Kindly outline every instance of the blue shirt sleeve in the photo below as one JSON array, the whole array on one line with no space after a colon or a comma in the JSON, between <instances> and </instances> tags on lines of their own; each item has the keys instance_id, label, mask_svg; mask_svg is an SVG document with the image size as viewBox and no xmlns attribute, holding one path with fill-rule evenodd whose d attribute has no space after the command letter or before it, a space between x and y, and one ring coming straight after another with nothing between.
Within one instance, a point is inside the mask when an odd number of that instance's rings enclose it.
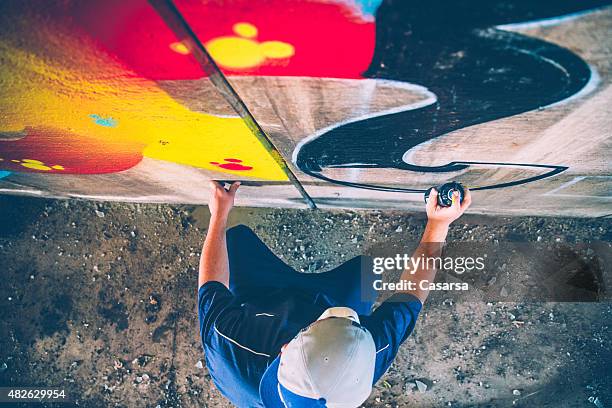
<instances>
[{"instance_id":1,"label":"blue shirt sleeve","mask_svg":"<svg viewBox=\"0 0 612 408\"><path fill-rule=\"evenodd\" d=\"M200 327L200 333L203 343L208 336L215 322L219 316L225 309L229 307L233 300L234 296L225 285L217 281L208 281L198 289L198 312Z\"/></svg>"},{"instance_id":2,"label":"blue shirt sleeve","mask_svg":"<svg viewBox=\"0 0 612 408\"><path fill-rule=\"evenodd\" d=\"M401 345L413 331L417 319L422 307L420 300L411 294L399 293L390 297L369 316L360 316L360 320L362 325L367 328L373 337L377 352L374 379L375 384L391 365Z\"/></svg>"},{"instance_id":3,"label":"blue shirt sleeve","mask_svg":"<svg viewBox=\"0 0 612 408\"><path fill-rule=\"evenodd\" d=\"M259 395L259 382L268 364L269 354L259 352L259 345L254 343L268 340L258 328L258 320L249 319L244 308L236 300L233 294L222 284L216 281L209 281L200 287L198 294L198 309L201 337L208 371L218 390L236 406L241 407L262 407Z\"/></svg>"}]
</instances>

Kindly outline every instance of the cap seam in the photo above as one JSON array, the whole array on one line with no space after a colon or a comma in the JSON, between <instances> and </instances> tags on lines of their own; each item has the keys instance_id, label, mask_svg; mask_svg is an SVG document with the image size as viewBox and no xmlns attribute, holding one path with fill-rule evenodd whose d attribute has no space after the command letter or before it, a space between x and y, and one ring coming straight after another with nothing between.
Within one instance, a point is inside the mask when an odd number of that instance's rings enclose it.
<instances>
[{"instance_id":1,"label":"cap seam","mask_svg":"<svg viewBox=\"0 0 612 408\"><path fill-rule=\"evenodd\" d=\"M329 387L330 391L334 389L337 386L341 379L344 374L345 370L348 365L348 362L351 361L356 352L357 348L357 342L353 341L352 349L350 351L349 357L345 362L337 377L336 381ZM353 338L355 339L356 337L354 333L353 334ZM353 327L352 325L351 328Z\"/></svg>"},{"instance_id":2,"label":"cap seam","mask_svg":"<svg viewBox=\"0 0 612 408\"><path fill-rule=\"evenodd\" d=\"M321 394L317 387L315 387L315 383L313 382L309 368L309 367L306 363L306 358L304 353L303 340L302 335L299 336L300 344L300 355L302 359L302 364L304 368L309 381L310 386L313 391L315 391L315 393L319 395Z\"/></svg>"}]
</instances>

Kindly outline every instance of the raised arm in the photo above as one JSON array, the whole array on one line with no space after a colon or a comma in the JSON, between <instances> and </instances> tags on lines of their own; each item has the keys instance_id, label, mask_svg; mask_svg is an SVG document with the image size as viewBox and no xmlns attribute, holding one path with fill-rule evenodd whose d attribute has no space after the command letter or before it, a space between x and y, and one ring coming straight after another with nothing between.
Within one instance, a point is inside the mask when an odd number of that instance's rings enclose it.
<instances>
[{"instance_id":1,"label":"raised arm","mask_svg":"<svg viewBox=\"0 0 612 408\"><path fill-rule=\"evenodd\" d=\"M464 201L459 204L459 197L457 191L453 195L453 204L449 207L442 207L438 205L437 200L438 192L434 189L431 193L426 205L426 209L428 220L420 244L413 255L413 259L421 257L424 259L441 256L442 247L446 239L450 224L461 216L471 204L471 194L466 187ZM437 270L434 268L427 268L428 264L432 267L433 263L420 264L416 271L410 270L405 270L400 279L415 282L414 290L407 290L406 293L410 293L417 297L424 304L429 292L426 288L422 288L418 283L424 280L433 282L435 278Z\"/></svg>"},{"instance_id":2,"label":"raised arm","mask_svg":"<svg viewBox=\"0 0 612 408\"><path fill-rule=\"evenodd\" d=\"M211 180L211 196L209 200L209 207L211 214L209 226L203 247L199 267L199 271L198 288L210 281L217 281L229 288L229 263L227 251L226 236L227 219L230 211L233 207L235 195L240 183L235 181L228 190L216 182Z\"/></svg>"}]
</instances>

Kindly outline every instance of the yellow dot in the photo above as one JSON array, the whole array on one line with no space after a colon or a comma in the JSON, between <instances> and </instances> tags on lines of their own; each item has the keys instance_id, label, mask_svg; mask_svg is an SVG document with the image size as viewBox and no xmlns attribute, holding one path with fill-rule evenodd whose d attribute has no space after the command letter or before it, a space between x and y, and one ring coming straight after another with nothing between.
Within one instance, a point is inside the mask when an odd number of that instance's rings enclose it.
<instances>
[{"instance_id":1,"label":"yellow dot","mask_svg":"<svg viewBox=\"0 0 612 408\"><path fill-rule=\"evenodd\" d=\"M188 55L190 52L187 46L181 42L174 42L169 45L170 49L171 49L176 52L183 55Z\"/></svg>"},{"instance_id":2,"label":"yellow dot","mask_svg":"<svg viewBox=\"0 0 612 408\"><path fill-rule=\"evenodd\" d=\"M244 22L240 22L233 25L233 29L234 33L242 37L247 38L253 38L257 36L258 32L257 28L253 25L249 23Z\"/></svg>"},{"instance_id":3,"label":"yellow dot","mask_svg":"<svg viewBox=\"0 0 612 408\"><path fill-rule=\"evenodd\" d=\"M264 62L265 58L258 43L249 39L234 37L220 37L207 42L206 47L214 60L223 67L241 69L255 67Z\"/></svg>"},{"instance_id":4,"label":"yellow dot","mask_svg":"<svg viewBox=\"0 0 612 408\"><path fill-rule=\"evenodd\" d=\"M51 167L52 169L59 170L64 170L64 167L61 165L55 165Z\"/></svg>"},{"instance_id":5,"label":"yellow dot","mask_svg":"<svg viewBox=\"0 0 612 408\"><path fill-rule=\"evenodd\" d=\"M19 163L21 161L13 159L11 161L15 163Z\"/></svg>"},{"instance_id":6,"label":"yellow dot","mask_svg":"<svg viewBox=\"0 0 612 408\"><path fill-rule=\"evenodd\" d=\"M24 167L37 170L48 171L52 168L45 165L34 163L22 163L21 165Z\"/></svg>"},{"instance_id":7,"label":"yellow dot","mask_svg":"<svg viewBox=\"0 0 612 408\"><path fill-rule=\"evenodd\" d=\"M286 58L290 57L294 55L295 51L294 47L290 44L284 42L278 41L267 41L260 44L261 49L264 56L268 58L279 59Z\"/></svg>"},{"instance_id":8,"label":"yellow dot","mask_svg":"<svg viewBox=\"0 0 612 408\"><path fill-rule=\"evenodd\" d=\"M23 159L22 162L27 163L34 164L38 164L40 165L45 164L42 161L31 159Z\"/></svg>"}]
</instances>

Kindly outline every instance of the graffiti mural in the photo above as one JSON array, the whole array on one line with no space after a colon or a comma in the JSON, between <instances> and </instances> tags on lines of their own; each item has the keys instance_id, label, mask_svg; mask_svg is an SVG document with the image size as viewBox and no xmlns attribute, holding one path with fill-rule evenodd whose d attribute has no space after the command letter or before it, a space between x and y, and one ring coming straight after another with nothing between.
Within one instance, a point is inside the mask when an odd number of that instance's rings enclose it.
<instances>
[{"instance_id":1,"label":"graffiti mural","mask_svg":"<svg viewBox=\"0 0 612 408\"><path fill-rule=\"evenodd\" d=\"M422 190L455 179L477 190L499 191L494 199L527 214L538 210L532 204L506 199L525 185L542 196L577 177L603 176L606 139L609 133L608 96L611 11L604 0L539 3L474 1L469 3L361 0L224 1L174 0L177 9L215 62L220 75L285 158L303 186L318 204L345 207L417 207ZM38 195L90 197L101 199L176 202L204 202L207 193L194 193L192 187L209 179L244 180L245 204L269 206L303 206L303 202L268 148L261 144L248 122L193 56L191 43L181 40L147 0L112 0L101 2L13 0L0 4L0 79L4 85L0 102L0 192L36 191ZM569 132L582 126L587 109L591 126L579 132L589 143L580 144ZM589 192L602 212L608 195ZM564 211L557 205L541 209L547 214Z\"/></svg>"},{"instance_id":2,"label":"graffiti mural","mask_svg":"<svg viewBox=\"0 0 612 408\"><path fill-rule=\"evenodd\" d=\"M371 8L380 2L371 2L370 8L353 1L295 1L273 0L250 2L244 0L214 1L176 0L175 4L191 28L226 75L297 76L340 78L361 78L372 60L375 46L375 23ZM173 33L145 0L112 0L103 2L84 2L70 11L88 34L102 43L109 53L116 56L133 71L144 77L154 80L198 79L204 76L201 68L191 56L185 45L178 43ZM316 19L316 29L312 26Z\"/></svg>"},{"instance_id":3,"label":"graffiti mural","mask_svg":"<svg viewBox=\"0 0 612 408\"><path fill-rule=\"evenodd\" d=\"M67 18L70 14L55 16L52 11L50 21L40 22L41 30L32 31L24 25L36 24L36 16L29 15L27 7L8 33L3 33L0 48L3 57L0 73L4 85L0 109L2 120L0 132L15 136L0 139L0 169L13 172L41 172L63 174L99 174L120 172L134 167L145 157L233 174L247 173L253 177L271 180L284 180L285 176L268 153L254 138L241 119L235 115L222 117L188 109L165 93L152 81L128 70L93 39ZM226 159L241 161L243 166L218 165Z\"/></svg>"},{"instance_id":4,"label":"graffiti mural","mask_svg":"<svg viewBox=\"0 0 612 408\"><path fill-rule=\"evenodd\" d=\"M477 190L511 186L537 180L563 172L567 167L544 164L479 162L461 161L461 156L451 162L436 166L419 166L407 160L411 148L458 129L540 108L570 97L585 87L591 77L591 70L583 60L569 50L537 39L487 26L522 17L517 9L514 15L497 16L484 3L462 8L454 2L444 2L445 9L440 9L440 3L420 4L418 8L411 2L395 2L381 8L377 18L379 29L376 56L368 75L424 85L436 95L437 100L428 106L391 115L382 115L345 124L316 135L300 145L294 157L298 167L311 176L349 186L373 189L411 192L424 190L355 182L325 174L327 169L368 169L375 171L394 169L416 172L456 173L474 166L493 166L530 167L543 173L501 183L472 187ZM576 5L566 4L552 9L535 10L529 17L536 18L559 12L576 11ZM374 130L382 136L375 138L368 137ZM398 22L397 13L407 17ZM396 24L385 23L392 19Z\"/></svg>"}]
</instances>

